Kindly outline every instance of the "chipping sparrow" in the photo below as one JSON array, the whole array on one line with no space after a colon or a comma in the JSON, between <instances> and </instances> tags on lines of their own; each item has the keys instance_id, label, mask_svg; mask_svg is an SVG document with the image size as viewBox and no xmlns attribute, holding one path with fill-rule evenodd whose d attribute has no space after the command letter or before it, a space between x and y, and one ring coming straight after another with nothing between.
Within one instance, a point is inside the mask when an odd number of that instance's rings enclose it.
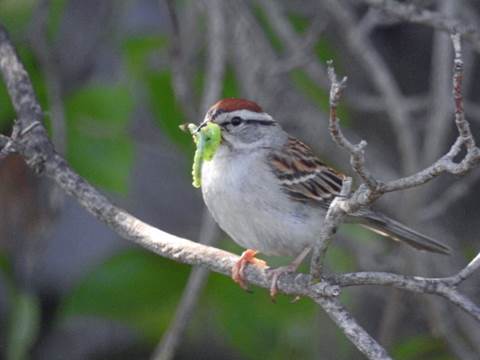
<instances>
[{"instance_id":1,"label":"chipping sparrow","mask_svg":"<svg viewBox=\"0 0 480 360\"><path fill-rule=\"evenodd\" d=\"M296 270L318 238L329 204L341 190L344 175L326 165L316 157L308 146L285 132L277 122L254 102L241 99L222 99L210 108L199 128L210 122L220 125L222 141L211 161L203 162L201 176L203 198L215 221L235 242L247 249L232 270L232 278L244 288L243 270L246 264L258 260L254 258L256 251L270 255L297 256L296 261L274 273L271 292L275 293L277 277L283 272ZM445 254L449 253L448 247L380 213L366 208L346 218L348 222L359 224L381 234L406 243L418 249Z\"/></svg>"}]
</instances>

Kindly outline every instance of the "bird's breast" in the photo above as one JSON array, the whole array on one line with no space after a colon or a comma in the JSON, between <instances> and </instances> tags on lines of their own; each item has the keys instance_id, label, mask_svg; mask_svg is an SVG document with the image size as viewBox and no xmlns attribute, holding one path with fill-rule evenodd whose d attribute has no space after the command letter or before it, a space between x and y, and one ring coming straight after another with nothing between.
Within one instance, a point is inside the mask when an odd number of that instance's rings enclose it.
<instances>
[{"instance_id":1,"label":"bird's breast","mask_svg":"<svg viewBox=\"0 0 480 360\"><path fill-rule=\"evenodd\" d=\"M309 246L315 238L323 218L319 212L307 205L292 201L282 190L277 180L266 162L266 154L245 154L241 157L229 156L215 156L212 160L203 164L202 173L202 191L205 203L214 218L221 228L236 242L243 247L256 249L268 255L295 255L302 251L305 246Z\"/></svg>"}]
</instances>

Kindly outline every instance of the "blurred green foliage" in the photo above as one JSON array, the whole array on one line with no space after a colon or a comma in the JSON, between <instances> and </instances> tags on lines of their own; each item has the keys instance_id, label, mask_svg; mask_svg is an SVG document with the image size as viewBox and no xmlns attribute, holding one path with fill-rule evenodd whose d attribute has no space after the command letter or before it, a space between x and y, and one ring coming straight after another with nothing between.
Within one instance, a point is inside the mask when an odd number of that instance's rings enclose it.
<instances>
[{"instance_id":1,"label":"blurred green foliage","mask_svg":"<svg viewBox=\"0 0 480 360\"><path fill-rule=\"evenodd\" d=\"M37 337L40 325L40 308L38 298L32 293L20 290L15 290L12 294L10 303L12 307L9 313L9 327L7 331L7 343L6 356L7 360L23 360L29 358L29 352Z\"/></svg>"},{"instance_id":2,"label":"blurred green foliage","mask_svg":"<svg viewBox=\"0 0 480 360\"><path fill-rule=\"evenodd\" d=\"M68 97L65 102L65 111L67 119L67 157L72 166L83 176L94 183L107 189L121 193L126 193L128 189L128 182L133 159L133 142L127 132L127 128L133 107L133 101L127 89L121 85L99 85L84 88L77 91Z\"/></svg>"},{"instance_id":3,"label":"blurred green foliage","mask_svg":"<svg viewBox=\"0 0 480 360\"><path fill-rule=\"evenodd\" d=\"M172 76L170 71L163 71L161 72L153 72L149 74L147 83L150 105L159 126L168 136L172 140L183 148L186 149L193 149L192 141L190 136L185 136L185 133L179 131L179 125L187 122L187 120L175 98L172 86Z\"/></svg>"},{"instance_id":4,"label":"blurred green foliage","mask_svg":"<svg viewBox=\"0 0 480 360\"><path fill-rule=\"evenodd\" d=\"M3 24L9 29L23 29L29 24L33 10L33 7L37 1L33 0L2 0L0 3L0 10L1 20Z\"/></svg>"},{"instance_id":5,"label":"blurred green foliage","mask_svg":"<svg viewBox=\"0 0 480 360\"><path fill-rule=\"evenodd\" d=\"M53 40L57 33L58 33L64 10L68 0L49 0L49 12L47 22L47 36L49 40Z\"/></svg>"},{"instance_id":6,"label":"blurred green foliage","mask_svg":"<svg viewBox=\"0 0 480 360\"><path fill-rule=\"evenodd\" d=\"M440 360L453 360L454 358L450 355L448 353L444 343L439 339L434 338L430 336L421 335L417 335L398 342L393 348L391 354L394 359L411 360L433 359Z\"/></svg>"},{"instance_id":7,"label":"blurred green foliage","mask_svg":"<svg viewBox=\"0 0 480 360\"><path fill-rule=\"evenodd\" d=\"M0 333L1 336L6 345L4 351L0 352L0 356L4 355L7 360L21 360L28 359L30 350L37 338L40 325L40 305L38 297L34 292L23 289L21 284L16 282L13 268L9 258L4 254L0 252L0 281L6 291L6 297L10 306L7 316L7 326L4 333Z\"/></svg>"},{"instance_id":8,"label":"blurred green foliage","mask_svg":"<svg viewBox=\"0 0 480 360\"><path fill-rule=\"evenodd\" d=\"M81 281L65 299L59 314L59 320L69 316L88 315L100 316L126 322L141 332L149 343L155 343L170 321L190 268L184 265L173 262L146 251L138 249L131 249L119 253L94 269Z\"/></svg>"},{"instance_id":9,"label":"blurred green foliage","mask_svg":"<svg viewBox=\"0 0 480 360\"><path fill-rule=\"evenodd\" d=\"M188 274L190 267L161 258L144 250L130 249L116 255L94 269L79 283L65 299L58 317L58 322L71 316L93 315L121 321L137 329L148 343L155 344L171 321ZM293 304L290 298L280 296L276 304L272 304L267 291L263 289L255 289L254 295L243 291L227 277L216 274L212 274L201 303L200 309L192 326L196 328L195 322L202 318L202 313L208 313L212 315L210 331L222 335L230 344L247 358L254 359L282 359L311 357L315 349L309 337L314 332L316 307L311 301L301 300ZM201 331L192 336L202 336Z\"/></svg>"}]
</instances>

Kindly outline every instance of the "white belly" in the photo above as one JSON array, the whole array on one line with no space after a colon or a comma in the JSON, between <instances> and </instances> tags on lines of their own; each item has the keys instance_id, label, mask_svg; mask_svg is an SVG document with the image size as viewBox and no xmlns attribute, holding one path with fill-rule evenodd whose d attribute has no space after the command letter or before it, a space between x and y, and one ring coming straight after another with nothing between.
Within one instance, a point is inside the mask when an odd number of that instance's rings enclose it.
<instances>
[{"instance_id":1,"label":"white belly","mask_svg":"<svg viewBox=\"0 0 480 360\"><path fill-rule=\"evenodd\" d=\"M219 150L212 161L204 163L202 171L202 191L205 202L212 215L222 229L236 242L243 247L254 249L269 255L277 255L294 256L298 254L306 247L313 244L322 225L325 210L300 203L293 203L281 190L276 179L266 163L257 161L259 157L266 156L262 153L248 154L241 154L241 167L238 163L239 159L231 156L224 156Z\"/></svg>"}]
</instances>

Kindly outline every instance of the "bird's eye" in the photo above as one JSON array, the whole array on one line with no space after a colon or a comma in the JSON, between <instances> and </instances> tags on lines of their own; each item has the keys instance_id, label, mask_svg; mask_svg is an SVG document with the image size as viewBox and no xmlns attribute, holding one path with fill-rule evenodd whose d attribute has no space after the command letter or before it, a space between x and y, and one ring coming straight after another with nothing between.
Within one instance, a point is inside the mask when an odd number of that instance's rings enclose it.
<instances>
[{"instance_id":1,"label":"bird's eye","mask_svg":"<svg viewBox=\"0 0 480 360\"><path fill-rule=\"evenodd\" d=\"M244 120L240 117L236 116L231 119L231 123L233 126L237 126L241 124L243 121Z\"/></svg>"}]
</instances>

